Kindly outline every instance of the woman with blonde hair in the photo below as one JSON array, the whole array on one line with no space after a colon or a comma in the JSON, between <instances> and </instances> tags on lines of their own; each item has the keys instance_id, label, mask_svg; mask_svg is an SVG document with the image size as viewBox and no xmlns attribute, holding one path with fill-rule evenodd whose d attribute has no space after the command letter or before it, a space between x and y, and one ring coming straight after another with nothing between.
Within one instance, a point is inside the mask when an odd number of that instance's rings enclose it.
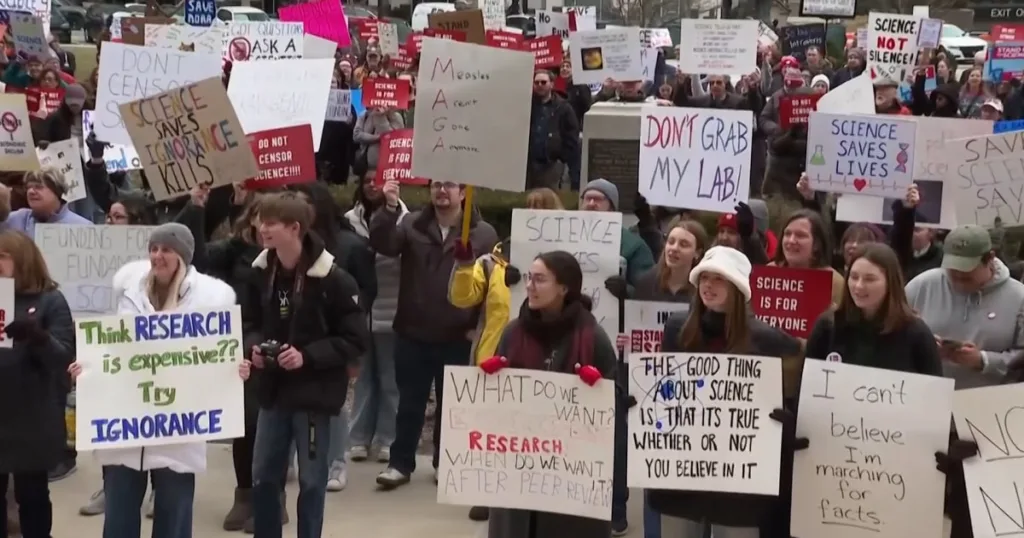
<instances>
[{"instance_id":1,"label":"woman with blonde hair","mask_svg":"<svg viewBox=\"0 0 1024 538\"><path fill-rule=\"evenodd\" d=\"M7 492L9 479L13 476L14 496L17 502L22 535L28 538L42 538L51 536L52 514L47 472L63 460L66 443L64 410L57 403L61 386L66 385L66 371L75 354L75 333L70 309L56 282L51 278L41 252L29 236L14 230L0 231L0 278L14 279L14 309L0 334L0 339L13 341L13 347L0 347L0 437L4 442L0 444L0 491ZM8 521L3 517L0 536L8 536ZM4 496L5 512L8 499Z\"/></svg>"},{"instance_id":2,"label":"woman with blonde hair","mask_svg":"<svg viewBox=\"0 0 1024 538\"><path fill-rule=\"evenodd\" d=\"M531 190L527 195L526 200L526 209L537 209L560 210L565 209L561 199L555 191L549 188L544 187Z\"/></svg>"}]
</instances>

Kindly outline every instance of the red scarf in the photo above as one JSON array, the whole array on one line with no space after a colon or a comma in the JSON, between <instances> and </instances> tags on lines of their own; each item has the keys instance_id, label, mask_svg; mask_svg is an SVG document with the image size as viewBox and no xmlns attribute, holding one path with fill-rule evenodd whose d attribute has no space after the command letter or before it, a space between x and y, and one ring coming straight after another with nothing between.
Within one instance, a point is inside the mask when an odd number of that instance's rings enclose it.
<instances>
[{"instance_id":1,"label":"red scarf","mask_svg":"<svg viewBox=\"0 0 1024 538\"><path fill-rule=\"evenodd\" d=\"M561 373L574 373L576 363L582 366L592 364L593 360L595 329L596 321L591 313L578 301L568 302L556 319L542 319L539 312L528 308L528 304L524 301L517 322L513 327L509 336L508 358L512 367L539 370L550 370L545 362L553 353L561 351L566 340L570 341L568 355L562 362Z\"/></svg>"}]
</instances>

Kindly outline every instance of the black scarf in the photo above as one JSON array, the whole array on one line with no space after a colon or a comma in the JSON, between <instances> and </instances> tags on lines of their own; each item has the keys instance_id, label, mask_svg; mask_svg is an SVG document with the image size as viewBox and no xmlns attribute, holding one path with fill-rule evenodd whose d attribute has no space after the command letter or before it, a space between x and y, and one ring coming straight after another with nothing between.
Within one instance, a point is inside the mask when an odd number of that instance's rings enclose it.
<instances>
[{"instance_id":1,"label":"black scarf","mask_svg":"<svg viewBox=\"0 0 1024 538\"><path fill-rule=\"evenodd\" d=\"M529 308L527 300L522 304L518 320L518 326L510 340L509 359L515 367L531 369L548 369L545 364L546 358L554 349L568 338L573 338L572 349L564 364L568 367L577 363L590 365L593 346L593 318L578 300L570 300L556 317L543 317L541 312Z\"/></svg>"}]
</instances>

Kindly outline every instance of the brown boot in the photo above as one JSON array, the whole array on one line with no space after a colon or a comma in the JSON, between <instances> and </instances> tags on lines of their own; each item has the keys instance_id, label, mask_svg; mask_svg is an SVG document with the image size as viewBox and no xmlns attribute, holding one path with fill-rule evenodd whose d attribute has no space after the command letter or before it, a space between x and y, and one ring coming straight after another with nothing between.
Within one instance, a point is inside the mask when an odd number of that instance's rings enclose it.
<instances>
[{"instance_id":1,"label":"brown boot","mask_svg":"<svg viewBox=\"0 0 1024 538\"><path fill-rule=\"evenodd\" d=\"M282 525L285 525L289 523L289 518L287 508L287 503L286 492L281 492L281 511L282 509L281 517ZM254 520L251 514L245 521L243 529L246 534L255 534L254 525Z\"/></svg>"},{"instance_id":2,"label":"brown boot","mask_svg":"<svg viewBox=\"0 0 1024 538\"><path fill-rule=\"evenodd\" d=\"M243 530L246 521L251 518L252 512L252 506L251 489L236 488L234 494L234 501L232 506L225 518L223 524L223 529L227 531L238 531Z\"/></svg>"}]
</instances>

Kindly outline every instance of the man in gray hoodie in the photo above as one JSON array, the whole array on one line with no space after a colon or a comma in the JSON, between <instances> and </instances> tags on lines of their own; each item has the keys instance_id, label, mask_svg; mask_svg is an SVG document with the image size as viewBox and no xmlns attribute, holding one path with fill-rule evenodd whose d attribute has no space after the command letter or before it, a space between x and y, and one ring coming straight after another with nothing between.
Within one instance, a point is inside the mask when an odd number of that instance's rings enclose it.
<instances>
[{"instance_id":1,"label":"man in gray hoodie","mask_svg":"<svg viewBox=\"0 0 1024 538\"><path fill-rule=\"evenodd\" d=\"M998 384L1006 373L1008 363L1024 348L1024 284L1011 278L1007 266L994 255L989 231L973 224L955 228L945 239L941 267L925 271L906 285L908 301L932 330L939 344L945 375L956 380L956 390Z\"/></svg>"}]
</instances>

